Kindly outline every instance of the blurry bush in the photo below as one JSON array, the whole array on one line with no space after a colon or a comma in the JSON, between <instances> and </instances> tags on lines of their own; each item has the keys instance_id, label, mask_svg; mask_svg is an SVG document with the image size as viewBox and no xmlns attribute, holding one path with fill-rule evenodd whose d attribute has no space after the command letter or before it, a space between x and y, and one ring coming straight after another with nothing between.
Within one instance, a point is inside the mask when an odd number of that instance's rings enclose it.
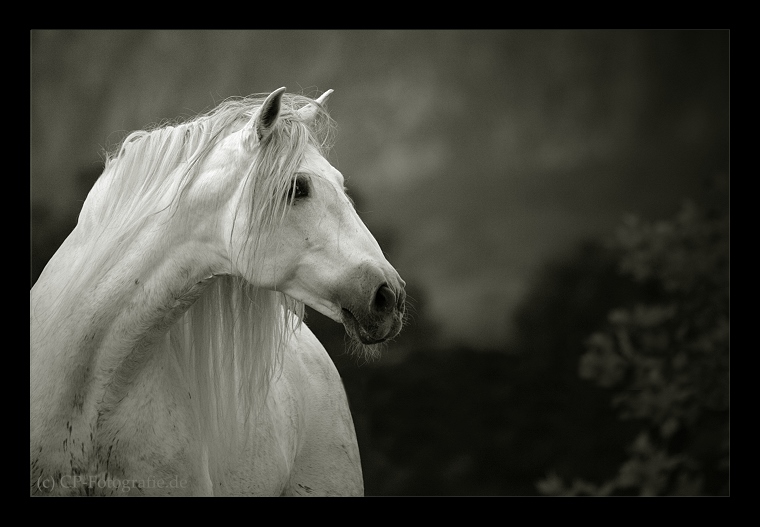
<instances>
[{"instance_id":1,"label":"blurry bush","mask_svg":"<svg viewBox=\"0 0 760 527\"><path fill-rule=\"evenodd\" d=\"M639 420L643 425L628 449L628 459L622 463L614 477L598 485L578 478L568 485L555 471L538 483L539 492L550 495L728 495L729 488L729 211L702 212L688 202L673 220L653 223L630 217L618 231L616 249L622 251L619 270L640 283L657 284L658 301L611 310L606 328L590 335L578 366L578 376L616 392L611 401L623 420Z\"/></svg>"}]
</instances>

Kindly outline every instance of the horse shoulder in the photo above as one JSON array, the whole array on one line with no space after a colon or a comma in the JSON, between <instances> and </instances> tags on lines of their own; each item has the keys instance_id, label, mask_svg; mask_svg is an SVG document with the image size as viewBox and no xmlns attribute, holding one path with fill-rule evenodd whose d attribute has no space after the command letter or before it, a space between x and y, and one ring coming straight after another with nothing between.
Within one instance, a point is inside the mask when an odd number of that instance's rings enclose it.
<instances>
[{"instance_id":1,"label":"horse shoulder","mask_svg":"<svg viewBox=\"0 0 760 527\"><path fill-rule=\"evenodd\" d=\"M303 396L304 430L289 483L283 495L331 496L362 495L364 488L358 444L345 390L339 372L325 349L307 326L303 324L298 334L298 339L291 355L294 359L304 384Z\"/></svg>"}]
</instances>

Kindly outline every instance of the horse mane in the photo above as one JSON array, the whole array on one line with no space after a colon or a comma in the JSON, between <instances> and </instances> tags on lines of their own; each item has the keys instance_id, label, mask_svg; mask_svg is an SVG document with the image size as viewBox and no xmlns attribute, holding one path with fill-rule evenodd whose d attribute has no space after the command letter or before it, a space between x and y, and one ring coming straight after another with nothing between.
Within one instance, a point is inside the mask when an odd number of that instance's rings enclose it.
<instances>
[{"instance_id":1,"label":"horse mane","mask_svg":"<svg viewBox=\"0 0 760 527\"><path fill-rule=\"evenodd\" d=\"M249 421L264 405L271 379L281 369L283 348L304 316L304 306L279 292L259 289L239 277L221 276L215 278L199 298L170 329L159 344L162 352L173 353L191 391L191 402L201 429L196 431L208 450L210 474L215 484L225 481L224 460L236 458L248 441ZM260 95L226 100L210 111L183 123L168 123L151 129L132 132L106 157L104 171L89 194L80 214L78 225L90 237L107 236L108 243L92 245L97 257L82 260L100 262L79 274L77 281L96 279L118 259L121 243L138 234L145 221L161 221L162 216L173 214L182 206L184 191L198 178L204 160L221 140L244 126L266 97ZM254 250L276 226L286 210L285 195L308 144L325 153L329 148L334 126L326 112L310 98L286 93L281 102L280 119L246 174L243 191L250 194L251 214L246 223L253 228L249 240L254 255L263 252ZM297 111L308 104L317 106L317 116L306 119ZM248 270L254 273L260 262L252 261Z\"/></svg>"},{"instance_id":2,"label":"horse mane","mask_svg":"<svg viewBox=\"0 0 760 527\"><path fill-rule=\"evenodd\" d=\"M78 219L79 224L96 223L102 228L113 224L123 234L148 216L166 210L167 196L172 199L171 206L178 206L185 189L194 182L205 159L223 138L241 128L264 101L266 95L255 95L242 98L230 97L211 110L186 121L169 121L130 133L113 149L105 152L104 171L89 193ZM317 105L312 99L294 94L284 94L281 101L281 118L268 143L278 143L292 148L266 149L266 162L260 162L256 168L266 171L271 177L278 156L289 153L294 157L299 158L307 142L323 153L329 152L335 124L320 105L314 118L304 119L297 110L309 104Z\"/></svg>"}]
</instances>

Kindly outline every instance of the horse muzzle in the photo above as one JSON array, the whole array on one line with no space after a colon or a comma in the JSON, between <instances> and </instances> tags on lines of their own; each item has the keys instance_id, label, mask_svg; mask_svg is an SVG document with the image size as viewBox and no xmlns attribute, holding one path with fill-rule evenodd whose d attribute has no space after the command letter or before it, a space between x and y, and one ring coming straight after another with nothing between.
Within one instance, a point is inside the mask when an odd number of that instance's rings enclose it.
<instances>
[{"instance_id":1,"label":"horse muzzle","mask_svg":"<svg viewBox=\"0 0 760 527\"><path fill-rule=\"evenodd\" d=\"M394 337L400 332L403 325L406 299L403 281L396 274L391 280L385 280L371 290L369 295L364 294L359 296L365 301L349 301L342 304L342 322L350 337L364 344L375 344L383 342Z\"/></svg>"}]
</instances>

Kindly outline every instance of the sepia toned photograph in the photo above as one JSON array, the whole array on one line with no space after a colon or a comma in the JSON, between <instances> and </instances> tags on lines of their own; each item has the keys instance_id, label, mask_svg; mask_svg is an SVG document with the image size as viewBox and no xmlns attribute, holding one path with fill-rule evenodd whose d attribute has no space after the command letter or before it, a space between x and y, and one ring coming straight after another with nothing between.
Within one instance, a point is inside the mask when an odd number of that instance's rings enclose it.
<instances>
[{"instance_id":1,"label":"sepia toned photograph","mask_svg":"<svg viewBox=\"0 0 760 527\"><path fill-rule=\"evenodd\" d=\"M718 30L35 30L30 31L30 490L31 496L344 496L389 497L730 496L730 171L730 31Z\"/></svg>"}]
</instances>

